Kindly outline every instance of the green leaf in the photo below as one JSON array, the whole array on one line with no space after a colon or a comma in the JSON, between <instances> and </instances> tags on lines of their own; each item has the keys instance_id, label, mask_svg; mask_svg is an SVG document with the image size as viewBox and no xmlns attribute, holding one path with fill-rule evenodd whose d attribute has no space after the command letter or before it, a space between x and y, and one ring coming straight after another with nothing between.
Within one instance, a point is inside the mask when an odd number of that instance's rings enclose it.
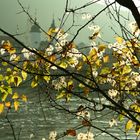
<instances>
[{"instance_id":1,"label":"green leaf","mask_svg":"<svg viewBox=\"0 0 140 140\"><path fill-rule=\"evenodd\" d=\"M111 73L110 72L110 68L106 67L105 67L101 70L100 74L103 75Z\"/></svg>"},{"instance_id":2,"label":"green leaf","mask_svg":"<svg viewBox=\"0 0 140 140\"><path fill-rule=\"evenodd\" d=\"M9 64L6 62L2 62L3 67L4 66L7 66Z\"/></svg>"}]
</instances>

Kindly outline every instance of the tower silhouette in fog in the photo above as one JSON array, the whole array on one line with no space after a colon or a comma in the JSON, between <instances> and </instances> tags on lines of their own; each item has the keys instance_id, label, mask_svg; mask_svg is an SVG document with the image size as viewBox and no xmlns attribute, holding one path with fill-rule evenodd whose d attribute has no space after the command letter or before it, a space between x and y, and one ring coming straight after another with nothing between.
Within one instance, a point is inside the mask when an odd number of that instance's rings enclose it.
<instances>
[{"instance_id":1,"label":"tower silhouette in fog","mask_svg":"<svg viewBox=\"0 0 140 140\"><path fill-rule=\"evenodd\" d=\"M31 42L30 47L37 49L39 49L40 44L41 40L41 32L37 22L36 23L36 19L35 21L31 27L30 32L30 36Z\"/></svg>"}]
</instances>

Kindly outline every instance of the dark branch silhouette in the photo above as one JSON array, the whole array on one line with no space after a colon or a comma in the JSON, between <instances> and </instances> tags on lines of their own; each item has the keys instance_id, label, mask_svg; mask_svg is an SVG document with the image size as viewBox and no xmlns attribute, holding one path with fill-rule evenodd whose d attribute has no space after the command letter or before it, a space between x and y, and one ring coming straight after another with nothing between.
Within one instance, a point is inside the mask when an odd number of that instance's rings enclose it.
<instances>
[{"instance_id":1,"label":"dark branch silhouette","mask_svg":"<svg viewBox=\"0 0 140 140\"><path fill-rule=\"evenodd\" d=\"M135 3L131 0L116 0L116 2L117 2L121 5L127 8L131 11L134 18L137 23L139 28L140 28L140 14L137 7L136 7Z\"/></svg>"}]
</instances>

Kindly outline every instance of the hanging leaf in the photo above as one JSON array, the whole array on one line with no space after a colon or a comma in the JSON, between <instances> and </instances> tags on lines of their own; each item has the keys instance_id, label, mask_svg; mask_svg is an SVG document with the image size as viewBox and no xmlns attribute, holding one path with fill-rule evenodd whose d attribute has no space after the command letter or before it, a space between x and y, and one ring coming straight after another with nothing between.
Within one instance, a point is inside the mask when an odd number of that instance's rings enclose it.
<instances>
[{"instance_id":1,"label":"hanging leaf","mask_svg":"<svg viewBox=\"0 0 140 140\"><path fill-rule=\"evenodd\" d=\"M9 64L7 62L3 62L1 63L3 66L7 66Z\"/></svg>"},{"instance_id":2,"label":"hanging leaf","mask_svg":"<svg viewBox=\"0 0 140 140\"><path fill-rule=\"evenodd\" d=\"M20 86L18 85L22 82L22 78L18 76L15 76L14 78L14 82L15 86Z\"/></svg>"},{"instance_id":3,"label":"hanging leaf","mask_svg":"<svg viewBox=\"0 0 140 140\"><path fill-rule=\"evenodd\" d=\"M31 87L34 88L38 85L38 82L34 79L31 83Z\"/></svg>"},{"instance_id":4,"label":"hanging leaf","mask_svg":"<svg viewBox=\"0 0 140 140\"><path fill-rule=\"evenodd\" d=\"M8 92L4 92L2 95L2 101L5 101L8 95Z\"/></svg>"},{"instance_id":5,"label":"hanging leaf","mask_svg":"<svg viewBox=\"0 0 140 140\"><path fill-rule=\"evenodd\" d=\"M90 58L91 57L97 55L97 51L94 47L93 50L92 48L90 52L89 53Z\"/></svg>"},{"instance_id":6,"label":"hanging leaf","mask_svg":"<svg viewBox=\"0 0 140 140\"><path fill-rule=\"evenodd\" d=\"M105 50L107 46L103 44L102 44L98 46L98 52L104 51Z\"/></svg>"},{"instance_id":7,"label":"hanging leaf","mask_svg":"<svg viewBox=\"0 0 140 140\"><path fill-rule=\"evenodd\" d=\"M4 108L4 104L0 103L0 114L3 112Z\"/></svg>"},{"instance_id":8,"label":"hanging leaf","mask_svg":"<svg viewBox=\"0 0 140 140\"><path fill-rule=\"evenodd\" d=\"M100 75L103 75L111 73L110 72L110 68L108 67L103 67L105 68L101 69Z\"/></svg>"},{"instance_id":9,"label":"hanging leaf","mask_svg":"<svg viewBox=\"0 0 140 140\"><path fill-rule=\"evenodd\" d=\"M99 59L95 62L98 67L101 66L101 60Z\"/></svg>"},{"instance_id":10,"label":"hanging leaf","mask_svg":"<svg viewBox=\"0 0 140 140\"><path fill-rule=\"evenodd\" d=\"M85 126L91 126L90 122L89 121L84 119L82 122L82 125Z\"/></svg>"},{"instance_id":11,"label":"hanging leaf","mask_svg":"<svg viewBox=\"0 0 140 140\"><path fill-rule=\"evenodd\" d=\"M137 136L140 135L140 125L137 124L135 129Z\"/></svg>"},{"instance_id":12,"label":"hanging leaf","mask_svg":"<svg viewBox=\"0 0 140 140\"><path fill-rule=\"evenodd\" d=\"M13 96L12 95L12 99L18 99L19 97L18 93L15 92Z\"/></svg>"},{"instance_id":13,"label":"hanging leaf","mask_svg":"<svg viewBox=\"0 0 140 140\"><path fill-rule=\"evenodd\" d=\"M84 95L87 96L89 94L90 90L88 87L84 87Z\"/></svg>"},{"instance_id":14,"label":"hanging leaf","mask_svg":"<svg viewBox=\"0 0 140 140\"><path fill-rule=\"evenodd\" d=\"M5 105L8 109L9 108L11 107L11 103L10 102L6 102Z\"/></svg>"},{"instance_id":15,"label":"hanging leaf","mask_svg":"<svg viewBox=\"0 0 140 140\"><path fill-rule=\"evenodd\" d=\"M44 76L43 79L47 82L51 81L50 80L50 76Z\"/></svg>"},{"instance_id":16,"label":"hanging leaf","mask_svg":"<svg viewBox=\"0 0 140 140\"><path fill-rule=\"evenodd\" d=\"M106 54L103 58L103 62L106 63L109 61L109 56L107 55Z\"/></svg>"},{"instance_id":17,"label":"hanging leaf","mask_svg":"<svg viewBox=\"0 0 140 140\"><path fill-rule=\"evenodd\" d=\"M84 86L81 82L79 85L80 88L84 88L85 86L85 84Z\"/></svg>"},{"instance_id":18,"label":"hanging leaf","mask_svg":"<svg viewBox=\"0 0 140 140\"><path fill-rule=\"evenodd\" d=\"M27 102L27 97L24 95L22 95L21 98L24 102Z\"/></svg>"},{"instance_id":19,"label":"hanging leaf","mask_svg":"<svg viewBox=\"0 0 140 140\"><path fill-rule=\"evenodd\" d=\"M117 37L115 38L118 43L121 44L125 41L124 40L122 37Z\"/></svg>"},{"instance_id":20,"label":"hanging leaf","mask_svg":"<svg viewBox=\"0 0 140 140\"><path fill-rule=\"evenodd\" d=\"M66 131L66 134L72 136L76 136L76 130L72 129L70 129Z\"/></svg>"},{"instance_id":21,"label":"hanging leaf","mask_svg":"<svg viewBox=\"0 0 140 140\"><path fill-rule=\"evenodd\" d=\"M132 69L131 68L129 65L126 65L123 67L122 74L126 74L130 73Z\"/></svg>"},{"instance_id":22,"label":"hanging leaf","mask_svg":"<svg viewBox=\"0 0 140 140\"><path fill-rule=\"evenodd\" d=\"M22 70L21 73L23 80L26 80L27 76L27 72L26 72Z\"/></svg>"},{"instance_id":23,"label":"hanging leaf","mask_svg":"<svg viewBox=\"0 0 140 140\"><path fill-rule=\"evenodd\" d=\"M63 92L59 93L59 95L57 95L56 99L60 99L64 97L66 95L65 91L61 91Z\"/></svg>"},{"instance_id":24,"label":"hanging leaf","mask_svg":"<svg viewBox=\"0 0 140 140\"><path fill-rule=\"evenodd\" d=\"M0 81L4 80L4 78L2 74L0 74Z\"/></svg>"},{"instance_id":25,"label":"hanging leaf","mask_svg":"<svg viewBox=\"0 0 140 140\"><path fill-rule=\"evenodd\" d=\"M54 53L53 55L50 56L49 59L51 62L55 62L56 61L56 57Z\"/></svg>"},{"instance_id":26,"label":"hanging leaf","mask_svg":"<svg viewBox=\"0 0 140 140\"><path fill-rule=\"evenodd\" d=\"M6 87L8 94L12 94L12 89L9 85L8 87Z\"/></svg>"},{"instance_id":27,"label":"hanging leaf","mask_svg":"<svg viewBox=\"0 0 140 140\"><path fill-rule=\"evenodd\" d=\"M59 66L65 69L66 67L67 69L67 63L66 62L62 62Z\"/></svg>"},{"instance_id":28,"label":"hanging leaf","mask_svg":"<svg viewBox=\"0 0 140 140\"><path fill-rule=\"evenodd\" d=\"M72 94L68 93L67 93L65 97L66 101L66 102L70 101Z\"/></svg>"},{"instance_id":29,"label":"hanging leaf","mask_svg":"<svg viewBox=\"0 0 140 140\"><path fill-rule=\"evenodd\" d=\"M14 105L15 111L17 111L19 107L19 102L18 101L14 101Z\"/></svg>"},{"instance_id":30,"label":"hanging leaf","mask_svg":"<svg viewBox=\"0 0 140 140\"><path fill-rule=\"evenodd\" d=\"M76 66L76 70L78 71L82 69L83 65L82 61L81 63L80 61Z\"/></svg>"},{"instance_id":31,"label":"hanging leaf","mask_svg":"<svg viewBox=\"0 0 140 140\"><path fill-rule=\"evenodd\" d=\"M128 122L126 124L125 129L126 131L130 130L133 126L133 124L132 120L128 120Z\"/></svg>"}]
</instances>

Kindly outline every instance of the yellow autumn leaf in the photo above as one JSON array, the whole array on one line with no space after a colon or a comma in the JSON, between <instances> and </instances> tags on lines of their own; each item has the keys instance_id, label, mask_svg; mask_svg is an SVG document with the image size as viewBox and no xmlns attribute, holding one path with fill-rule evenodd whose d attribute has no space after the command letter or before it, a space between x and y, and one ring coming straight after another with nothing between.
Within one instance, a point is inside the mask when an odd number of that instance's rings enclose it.
<instances>
[{"instance_id":1,"label":"yellow autumn leaf","mask_svg":"<svg viewBox=\"0 0 140 140\"><path fill-rule=\"evenodd\" d=\"M120 44L121 44L125 41L124 40L123 38L118 36L119 37L115 37L116 41Z\"/></svg>"},{"instance_id":2,"label":"yellow autumn leaf","mask_svg":"<svg viewBox=\"0 0 140 140\"><path fill-rule=\"evenodd\" d=\"M8 94L12 94L12 89L9 85L7 88L7 90Z\"/></svg>"},{"instance_id":3,"label":"yellow autumn leaf","mask_svg":"<svg viewBox=\"0 0 140 140\"><path fill-rule=\"evenodd\" d=\"M19 102L18 101L14 101L14 105L15 111L17 111L19 107Z\"/></svg>"},{"instance_id":4,"label":"yellow autumn leaf","mask_svg":"<svg viewBox=\"0 0 140 140\"><path fill-rule=\"evenodd\" d=\"M18 85L22 82L22 78L18 76L15 76L14 78L14 82L15 86L20 86Z\"/></svg>"},{"instance_id":5,"label":"yellow autumn leaf","mask_svg":"<svg viewBox=\"0 0 140 140\"><path fill-rule=\"evenodd\" d=\"M126 74L130 73L132 69L131 68L129 65L126 65L123 67L122 74Z\"/></svg>"},{"instance_id":6,"label":"yellow autumn leaf","mask_svg":"<svg viewBox=\"0 0 140 140\"><path fill-rule=\"evenodd\" d=\"M31 87L33 88L37 86L38 84L36 80L33 80L31 83Z\"/></svg>"},{"instance_id":7,"label":"yellow autumn leaf","mask_svg":"<svg viewBox=\"0 0 140 140\"><path fill-rule=\"evenodd\" d=\"M106 54L103 58L103 62L106 63L109 61L109 56L107 55Z\"/></svg>"},{"instance_id":8,"label":"yellow autumn leaf","mask_svg":"<svg viewBox=\"0 0 140 140\"><path fill-rule=\"evenodd\" d=\"M50 28L47 33L48 37L48 40L50 40L54 34L55 32L56 34L56 29L52 28Z\"/></svg>"},{"instance_id":9,"label":"yellow autumn leaf","mask_svg":"<svg viewBox=\"0 0 140 140\"><path fill-rule=\"evenodd\" d=\"M73 81L71 79L67 84L68 86L73 85Z\"/></svg>"},{"instance_id":10,"label":"yellow autumn leaf","mask_svg":"<svg viewBox=\"0 0 140 140\"><path fill-rule=\"evenodd\" d=\"M4 66L7 66L9 64L6 62L2 62L3 67Z\"/></svg>"},{"instance_id":11,"label":"yellow autumn leaf","mask_svg":"<svg viewBox=\"0 0 140 140\"><path fill-rule=\"evenodd\" d=\"M27 76L27 73L26 72L22 70L21 73L23 80L26 80Z\"/></svg>"},{"instance_id":12,"label":"yellow autumn leaf","mask_svg":"<svg viewBox=\"0 0 140 140\"><path fill-rule=\"evenodd\" d=\"M104 51L105 50L107 46L103 44L100 44L98 47L98 52Z\"/></svg>"},{"instance_id":13,"label":"yellow autumn leaf","mask_svg":"<svg viewBox=\"0 0 140 140\"><path fill-rule=\"evenodd\" d=\"M76 68L78 71L82 69L83 65L82 61L81 63L80 61L76 66Z\"/></svg>"},{"instance_id":14,"label":"yellow autumn leaf","mask_svg":"<svg viewBox=\"0 0 140 140\"><path fill-rule=\"evenodd\" d=\"M81 82L79 85L80 88L84 88L85 86L85 84L84 86Z\"/></svg>"},{"instance_id":15,"label":"yellow autumn leaf","mask_svg":"<svg viewBox=\"0 0 140 140\"><path fill-rule=\"evenodd\" d=\"M56 61L56 57L54 53L53 55L50 56L49 59L51 62L55 62Z\"/></svg>"},{"instance_id":16,"label":"yellow autumn leaf","mask_svg":"<svg viewBox=\"0 0 140 140\"><path fill-rule=\"evenodd\" d=\"M94 63L98 66L101 66L101 60L99 59Z\"/></svg>"},{"instance_id":17,"label":"yellow autumn leaf","mask_svg":"<svg viewBox=\"0 0 140 140\"><path fill-rule=\"evenodd\" d=\"M0 81L4 80L4 78L2 74L0 74Z\"/></svg>"},{"instance_id":18,"label":"yellow autumn leaf","mask_svg":"<svg viewBox=\"0 0 140 140\"><path fill-rule=\"evenodd\" d=\"M44 76L43 79L47 82L51 81L50 80L50 76Z\"/></svg>"},{"instance_id":19,"label":"yellow autumn leaf","mask_svg":"<svg viewBox=\"0 0 140 140\"><path fill-rule=\"evenodd\" d=\"M133 127L133 123L132 120L128 120L128 121L125 126L125 130L127 131L131 129Z\"/></svg>"},{"instance_id":20,"label":"yellow autumn leaf","mask_svg":"<svg viewBox=\"0 0 140 140\"><path fill-rule=\"evenodd\" d=\"M109 74L110 72L110 68L108 67L103 67L105 68L101 69L100 75Z\"/></svg>"},{"instance_id":21,"label":"yellow autumn leaf","mask_svg":"<svg viewBox=\"0 0 140 140\"><path fill-rule=\"evenodd\" d=\"M140 125L137 124L135 129L137 137L139 134L140 136Z\"/></svg>"},{"instance_id":22,"label":"yellow autumn leaf","mask_svg":"<svg viewBox=\"0 0 140 140\"><path fill-rule=\"evenodd\" d=\"M5 76L5 78L8 84L11 85L9 84L14 83L14 77L12 76Z\"/></svg>"},{"instance_id":23,"label":"yellow autumn leaf","mask_svg":"<svg viewBox=\"0 0 140 140\"><path fill-rule=\"evenodd\" d=\"M60 92L62 93L58 93L60 94L56 96L56 99L60 99L64 97L66 95L65 91Z\"/></svg>"},{"instance_id":24,"label":"yellow autumn leaf","mask_svg":"<svg viewBox=\"0 0 140 140\"><path fill-rule=\"evenodd\" d=\"M18 93L15 92L13 96L12 95L12 99L18 99L19 97Z\"/></svg>"},{"instance_id":25,"label":"yellow autumn leaf","mask_svg":"<svg viewBox=\"0 0 140 140\"><path fill-rule=\"evenodd\" d=\"M5 105L5 106L9 108L10 106L11 108L11 103L10 102L6 102Z\"/></svg>"},{"instance_id":26,"label":"yellow autumn leaf","mask_svg":"<svg viewBox=\"0 0 140 140\"><path fill-rule=\"evenodd\" d=\"M87 61L87 57L84 55L82 55L83 61L86 62Z\"/></svg>"},{"instance_id":27,"label":"yellow autumn leaf","mask_svg":"<svg viewBox=\"0 0 140 140\"><path fill-rule=\"evenodd\" d=\"M27 97L24 95L22 95L21 98L24 102L27 102Z\"/></svg>"},{"instance_id":28,"label":"yellow autumn leaf","mask_svg":"<svg viewBox=\"0 0 140 140\"><path fill-rule=\"evenodd\" d=\"M5 101L8 95L8 92L4 92L2 95L2 101Z\"/></svg>"},{"instance_id":29,"label":"yellow autumn leaf","mask_svg":"<svg viewBox=\"0 0 140 140\"><path fill-rule=\"evenodd\" d=\"M3 112L4 108L4 104L0 103L0 114Z\"/></svg>"},{"instance_id":30,"label":"yellow autumn leaf","mask_svg":"<svg viewBox=\"0 0 140 140\"><path fill-rule=\"evenodd\" d=\"M69 93L65 95L67 96L64 98L66 98L66 102L70 101L72 95Z\"/></svg>"},{"instance_id":31,"label":"yellow autumn leaf","mask_svg":"<svg viewBox=\"0 0 140 140\"><path fill-rule=\"evenodd\" d=\"M16 49L12 47L7 50L10 54L12 54L16 53Z\"/></svg>"},{"instance_id":32,"label":"yellow autumn leaf","mask_svg":"<svg viewBox=\"0 0 140 140\"><path fill-rule=\"evenodd\" d=\"M67 66L66 62L62 62L59 66L62 68L65 68L63 69L67 68Z\"/></svg>"},{"instance_id":33,"label":"yellow autumn leaf","mask_svg":"<svg viewBox=\"0 0 140 140\"><path fill-rule=\"evenodd\" d=\"M97 52L95 48L91 49L91 51L89 53L90 58L91 57L97 54Z\"/></svg>"}]
</instances>

